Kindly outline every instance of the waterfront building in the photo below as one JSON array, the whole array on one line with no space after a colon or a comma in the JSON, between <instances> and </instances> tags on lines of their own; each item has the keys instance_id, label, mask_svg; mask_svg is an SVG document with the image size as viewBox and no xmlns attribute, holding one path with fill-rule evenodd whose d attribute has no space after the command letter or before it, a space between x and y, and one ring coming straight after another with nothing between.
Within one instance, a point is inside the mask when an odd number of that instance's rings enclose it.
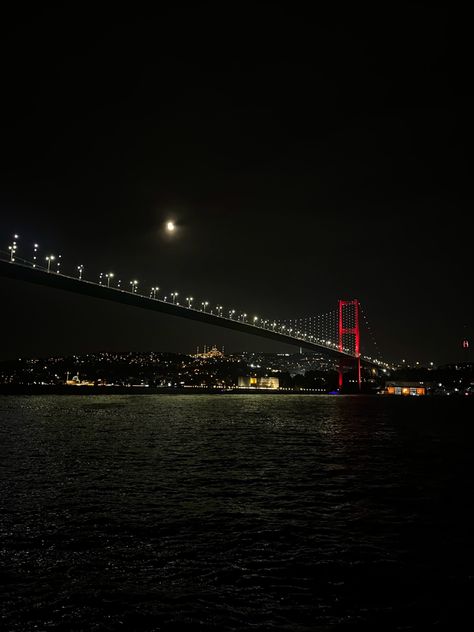
<instances>
[{"instance_id":1,"label":"waterfront building","mask_svg":"<svg viewBox=\"0 0 474 632\"><path fill-rule=\"evenodd\" d=\"M279 388L279 377L269 377L243 376L239 376L238 380L238 384L239 388L252 388L275 389Z\"/></svg>"},{"instance_id":2,"label":"waterfront building","mask_svg":"<svg viewBox=\"0 0 474 632\"><path fill-rule=\"evenodd\" d=\"M427 394L428 384L424 382L395 381L394 381L386 382L385 390L385 394L392 395L415 396L424 396Z\"/></svg>"}]
</instances>

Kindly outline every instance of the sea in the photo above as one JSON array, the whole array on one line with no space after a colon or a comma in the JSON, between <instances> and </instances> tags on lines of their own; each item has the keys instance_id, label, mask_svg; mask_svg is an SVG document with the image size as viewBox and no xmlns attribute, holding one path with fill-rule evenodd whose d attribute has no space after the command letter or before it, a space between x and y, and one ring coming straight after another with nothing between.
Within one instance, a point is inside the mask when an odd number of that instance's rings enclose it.
<instances>
[{"instance_id":1,"label":"sea","mask_svg":"<svg viewBox=\"0 0 474 632\"><path fill-rule=\"evenodd\" d=\"M0 628L2 632L37 631L193 631L442 630L468 629L474 619L473 491L474 449L474 398L427 397L206 394L198 395L45 395L0 397Z\"/></svg>"}]
</instances>

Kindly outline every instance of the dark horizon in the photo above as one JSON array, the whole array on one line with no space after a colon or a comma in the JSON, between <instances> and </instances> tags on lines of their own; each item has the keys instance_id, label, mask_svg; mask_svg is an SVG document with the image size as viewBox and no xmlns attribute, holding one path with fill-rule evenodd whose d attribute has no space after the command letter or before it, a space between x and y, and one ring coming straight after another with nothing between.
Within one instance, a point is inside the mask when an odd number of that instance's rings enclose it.
<instances>
[{"instance_id":1,"label":"dark horizon","mask_svg":"<svg viewBox=\"0 0 474 632\"><path fill-rule=\"evenodd\" d=\"M150 285L273 318L285 319L333 310L339 298L359 298L365 310L384 358L441 363L463 361L462 339L472 337L471 234L461 217L470 215L472 193L468 187L467 34L449 11L416 4L405 14L378 13L306 16L261 4L249 14L215 13L211 9L163 10L158 16L70 16L44 9L29 17L11 16L2 45L4 68L2 114L2 165L0 169L1 249L6 249L14 233L20 234L20 253L27 257L33 243L40 243L40 254L61 253L65 273L82 263L91 279L107 271ZM0 358L78 353L113 349L188 351L205 342L240 350L280 350L271 343L91 299L1 279L4 330ZM176 234L167 236L164 225L170 218L178 223Z\"/></svg>"}]
</instances>

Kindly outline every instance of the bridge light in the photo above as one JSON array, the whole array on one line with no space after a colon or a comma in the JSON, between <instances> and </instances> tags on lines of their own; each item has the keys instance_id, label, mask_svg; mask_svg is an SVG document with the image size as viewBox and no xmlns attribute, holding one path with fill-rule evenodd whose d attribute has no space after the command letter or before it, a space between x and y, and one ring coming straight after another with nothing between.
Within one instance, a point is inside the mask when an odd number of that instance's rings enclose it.
<instances>
[{"instance_id":1,"label":"bridge light","mask_svg":"<svg viewBox=\"0 0 474 632\"><path fill-rule=\"evenodd\" d=\"M47 262L47 272L50 272L51 262L55 260L55 256L53 255L49 255L51 256L46 256L45 259Z\"/></svg>"},{"instance_id":2,"label":"bridge light","mask_svg":"<svg viewBox=\"0 0 474 632\"><path fill-rule=\"evenodd\" d=\"M10 244L8 248L10 251L10 260L11 262L15 261L15 253L17 249L17 244L15 240L19 238L19 235L15 234L13 237L13 241L11 245Z\"/></svg>"},{"instance_id":3,"label":"bridge light","mask_svg":"<svg viewBox=\"0 0 474 632\"><path fill-rule=\"evenodd\" d=\"M36 242L33 246L34 250L33 251L33 260L32 267L35 268L36 266L37 254L39 246Z\"/></svg>"}]
</instances>

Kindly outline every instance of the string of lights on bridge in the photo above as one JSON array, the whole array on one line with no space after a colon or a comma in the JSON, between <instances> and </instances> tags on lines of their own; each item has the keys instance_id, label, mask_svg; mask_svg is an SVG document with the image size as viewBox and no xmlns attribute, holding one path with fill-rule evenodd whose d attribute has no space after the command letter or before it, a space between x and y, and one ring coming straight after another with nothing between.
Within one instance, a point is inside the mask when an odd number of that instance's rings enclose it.
<instances>
[{"instance_id":1,"label":"string of lights on bridge","mask_svg":"<svg viewBox=\"0 0 474 632\"><path fill-rule=\"evenodd\" d=\"M307 342L351 355L355 354L354 349L349 346L341 346L337 341L337 327L338 311L334 310L321 314L285 320L280 320L263 318L256 315L250 316L245 312L234 308L228 309L220 304L212 306L210 301L204 300L198 301L192 296L185 296L183 305L179 301L180 294L176 291L164 294L159 286L155 285L149 287L145 293L138 291L141 286L139 280L135 279L130 280L123 285L122 279L112 271L100 272L96 281L85 278L85 267L82 263L75 266L75 276L63 272L63 262L61 254L48 253L44 257L40 257L40 245L34 242L31 246L31 258L20 257L18 253L20 236L16 233L12 238L7 251L0 250L1 254L10 262L34 268L50 274L56 274L101 286L118 291L136 294L154 301L159 301L172 304L183 308L210 314L219 318L241 322L259 329L264 329L290 337L303 343ZM360 358L387 368L390 366L381 359L361 354Z\"/></svg>"}]
</instances>

